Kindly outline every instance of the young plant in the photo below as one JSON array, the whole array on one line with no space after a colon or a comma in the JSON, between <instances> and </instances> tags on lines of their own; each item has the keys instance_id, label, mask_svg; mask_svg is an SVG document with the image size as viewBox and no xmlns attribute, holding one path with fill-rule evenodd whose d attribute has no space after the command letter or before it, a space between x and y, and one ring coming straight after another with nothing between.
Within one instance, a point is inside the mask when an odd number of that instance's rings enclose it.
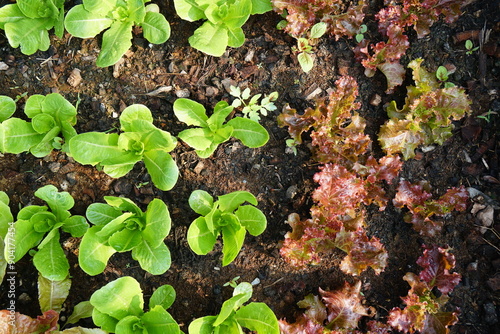
<instances>
[{"instance_id":1,"label":"young plant","mask_svg":"<svg viewBox=\"0 0 500 334\"><path fill-rule=\"evenodd\" d=\"M251 15L258 14L262 14L272 9L270 0L231 0L227 1L207 0L173 0L177 14L184 20L191 21L206 20L194 33L188 40L191 46L209 55L220 57L225 51L228 46L236 48L242 46L245 40L245 36L242 27Z\"/></svg>"},{"instance_id":2,"label":"young plant","mask_svg":"<svg viewBox=\"0 0 500 334\"><path fill-rule=\"evenodd\" d=\"M474 45L472 41L470 40L466 40L465 44L466 52L467 55L470 55L477 51L479 48L479 46L474 47Z\"/></svg>"},{"instance_id":3,"label":"young plant","mask_svg":"<svg viewBox=\"0 0 500 334\"><path fill-rule=\"evenodd\" d=\"M96 275L104 271L110 257L116 252L124 252L131 251L133 259L137 260L143 269L154 275L161 275L169 269L171 262L170 252L164 241L171 228L171 221L168 209L164 202L159 199L153 199L148 205L145 213L133 202L127 198L108 196L103 197L107 204L101 203L93 203L87 208L86 215L89 221L94 224L84 235L80 245L79 262L81 268L90 275Z\"/></svg>"},{"instance_id":4,"label":"young plant","mask_svg":"<svg viewBox=\"0 0 500 334\"><path fill-rule=\"evenodd\" d=\"M11 252L14 254L13 262L19 261L30 249L37 247L38 249L33 257L33 263L42 276L52 281L62 281L69 275L69 264L63 249L60 243L60 230L70 234L74 237L81 237L88 230L88 224L84 216L74 215L73 217L69 211L74 206L74 201L70 194L66 192L59 192L55 186L51 185L47 185L35 191L35 196L45 201L49 206L32 205L22 208L18 213L16 222L13 226L15 229L14 241L6 244L4 257L9 259ZM0 230L5 231L5 223Z\"/></svg>"},{"instance_id":5,"label":"young plant","mask_svg":"<svg viewBox=\"0 0 500 334\"><path fill-rule=\"evenodd\" d=\"M90 299L90 304L93 306L92 317L93 322L103 330L110 333L125 334L131 333L152 334L168 333L169 334L178 334L182 333L177 323L167 311L167 310L173 303L175 299L175 290L169 285L163 285L154 291L149 300L149 311L144 311L144 300L142 291L139 283L133 277L127 276L116 279L93 293Z\"/></svg>"},{"instance_id":6,"label":"young plant","mask_svg":"<svg viewBox=\"0 0 500 334\"><path fill-rule=\"evenodd\" d=\"M459 282L461 278L460 274L450 272L455 265L455 259L449 248L443 248L435 246L427 247L424 244L424 254L417 260L417 264L423 268L419 275L412 273L408 273L404 276L404 280L411 286L407 296L401 299L407 306L403 309L396 307L391 310L388 317L388 323L397 330L407 333L413 333L417 331L421 333L449 333L448 327L458 322L458 312L447 312L442 310L449 299L449 294Z\"/></svg>"},{"instance_id":7,"label":"young plant","mask_svg":"<svg viewBox=\"0 0 500 334\"><path fill-rule=\"evenodd\" d=\"M319 38L323 36L326 32L327 24L323 22L320 22L312 26L311 30L307 32L307 38L301 37L297 38L297 47L292 47L293 52L297 53L297 59L303 71L307 73L311 70L314 64L314 57L313 59L314 52L313 48Z\"/></svg>"},{"instance_id":8,"label":"young plant","mask_svg":"<svg viewBox=\"0 0 500 334\"><path fill-rule=\"evenodd\" d=\"M355 35L355 40L359 43L365 39L364 35L367 31L368 29L366 25L365 24L361 24L359 32Z\"/></svg>"},{"instance_id":9,"label":"young plant","mask_svg":"<svg viewBox=\"0 0 500 334\"><path fill-rule=\"evenodd\" d=\"M0 152L5 153L12 153L16 154L29 151L37 157L43 157L47 155L54 149L58 149L67 150L66 143L77 134L73 127L76 123L76 109L72 104L59 94L53 93L45 96L41 95L33 95L28 98L24 108L24 113L31 119L31 123L18 118L9 117L14 113L16 107L14 102L11 98L4 97L0 101L0 121L3 121L0 125ZM62 133L62 138L58 136Z\"/></svg>"},{"instance_id":10,"label":"young plant","mask_svg":"<svg viewBox=\"0 0 500 334\"><path fill-rule=\"evenodd\" d=\"M243 282L234 287L233 296L224 302L218 315L204 317L196 319L189 324L188 331L189 334L215 334L219 333L236 334L241 334L245 333L242 328L243 327L259 334L280 334L278 321L272 310L264 303L254 302L244 305L251 297L253 292L252 285L246 282Z\"/></svg>"},{"instance_id":11,"label":"young plant","mask_svg":"<svg viewBox=\"0 0 500 334\"><path fill-rule=\"evenodd\" d=\"M235 117L225 123L226 118L231 114L234 108L224 101L217 102L212 115L208 118L204 106L194 101L183 98L175 100L173 107L174 112L177 118L188 125L192 125L197 127L184 130L179 133L178 137L190 146L194 148L199 157L204 158L210 157L220 144L229 140L232 136L242 141L244 145L253 148L260 147L266 144L269 139L269 135L266 129L260 125L257 121L242 117Z\"/></svg>"},{"instance_id":12,"label":"young plant","mask_svg":"<svg viewBox=\"0 0 500 334\"><path fill-rule=\"evenodd\" d=\"M170 190L177 182L179 170L176 164L169 152L176 148L177 140L167 132L157 128L153 124L153 118L149 109L143 105L136 104L125 108L119 118L122 132L121 134L111 133L89 132L77 135L69 141L69 152L76 161L83 164L98 165L103 167L103 171L112 177L117 178L124 176L132 169L137 162L143 161L154 185L161 190Z\"/></svg>"},{"instance_id":13,"label":"young plant","mask_svg":"<svg viewBox=\"0 0 500 334\"><path fill-rule=\"evenodd\" d=\"M265 230L267 223L266 217L260 210L253 206L249 205L241 205L247 202L253 205L257 205L257 199L251 193L244 191L237 191L225 195L219 196L215 203L212 196L203 190L194 190L189 198L189 205L194 211L202 216L194 220L189 227L187 234L188 243L191 249L198 255L205 255L212 250L220 234L222 234L223 247L222 250L223 256L222 265L226 266L234 260L242 247L247 230L252 236L258 236Z\"/></svg>"},{"instance_id":14,"label":"young plant","mask_svg":"<svg viewBox=\"0 0 500 334\"><path fill-rule=\"evenodd\" d=\"M304 299L297 303L298 306L307 310L300 314L295 323L289 323L285 320L279 320L280 329L282 333L342 333L345 331L351 333L358 333L351 330L358 328L358 324L362 317L369 315L369 308L363 305L363 295L361 291L361 281L357 281L353 286L346 282L342 289L331 291L325 291L320 288L319 291L321 298L312 294L307 295Z\"/></svg>"},{"instance_id":15,"label":"young plant","mask_svg":"<svg viewBox=\"0 0 500 334\"><path fill-rule=\"evenodd\" d=\"M84 0L82 4L72 7L67 13L64 21L64 25L67 31L74 36L81 38L91 38L106 30L103 35L101 51L95 64L100 67L106 67L115 64L131 46L132 34L132 30L134 26L138 26L142 28L143 34L145 39L154 44L161 44L167 41L170 36L170 26L167 20L159 11L159 7L156 4L144 5L151 0L136 0L132 1L112 0L104 1L88 0Z\"/></svg>"},{"instance_id":16,"label":"young plant","mask_svg":"<svg viewBox=\"0 0 500 334\"><path fill-rule=\"evenodd\" d=\"M234 108L238 108L243 106L242 111L244 117L248 118L254 121L259 122L261 118L259 114L265 115L266 117L269 111L273 111L277 109L274 103L278 97L278 93L273 91L270 95L264 96L264 97L259 104L259 100L263 94L256 94L250 98L250 89L246 88L242 93L240 87L230 86L230 94L236 98L231 104ZM249 98L251 101L246 102Z\"/></svg>"},{"instance_id":17,"label":"young plant","mask_svg":"<svg viewBox=\"0 0 500 334\"><path fill-rule=\"evenodd\" d=\"M413 71L413 78L416 86L409 86L405 104L400 110L394 100L387 106L386 110L390 119L382 126L378 138L381 145L387 154L402 153L405 160L415 157L415 150L418 146L436 144L442 145L452 134L453 126L452 121L459 120L471 112L470 102L463 88L448 85L442 88L440 83L433 74L425 70L421 65L423 59L415 59L408 65Z\"/></svg>"},{"instance_id":18,"label":"young plant","mask_svg":"<svg viewBox=\"0 0 500 334\"><path fill-rule=\"evenodd\" d=\"M15 4L9 4L0 8L0 29L4 29L10 45L15 48L20 47L23 54L30 55L39 50L46 51L50 47L49 30L54 29L57 37L62 38L64 31L64 0L45 0L41 1L23 0L17 0Z\"/></svg>"},{"instance_id":19,"label":"young plant","mask_svg":"<svg viewBox=\"0 0 500 334\"><path fill-rule=\"evenodd\" d=\"M423 235L433 237L437 235L441 230L444 223L436 218L445 216L453 211L464 211L467 209L468 193L464 186L448 189L446 193L438 199L432 199L431 189L428 182L423 181L416 184L412 184L405 180L401 180L398 186L396 195L393 201L394 207L402 208L406 206L409 210L404 217L405 222L412 224L414 229Z\"/></svg>"}]
</instances>

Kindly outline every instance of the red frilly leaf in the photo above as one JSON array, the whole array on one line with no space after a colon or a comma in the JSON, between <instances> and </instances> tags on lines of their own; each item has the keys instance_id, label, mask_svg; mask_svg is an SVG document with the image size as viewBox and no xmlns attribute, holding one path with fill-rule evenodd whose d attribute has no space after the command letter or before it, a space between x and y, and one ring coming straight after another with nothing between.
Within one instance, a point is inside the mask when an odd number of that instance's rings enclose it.
<instances>
[{"instance_id":1,"label":"red frilly leaf","mask_svg":"<svg viewBox=\"0 0 500 334\"><path fill-rule=\"evenodd\" d=\"M459 273L450 273L450 271L455 265L455 258L453 254L449 253L450 248L443 248L435 246L433 247L424 247L425 249L423 255L417 260L417 264L423 268L419 276L420 279L428 284L430 288L435 287L444 294L450 293L460 281L461 277Z\"/></svg>"}]
</instances>

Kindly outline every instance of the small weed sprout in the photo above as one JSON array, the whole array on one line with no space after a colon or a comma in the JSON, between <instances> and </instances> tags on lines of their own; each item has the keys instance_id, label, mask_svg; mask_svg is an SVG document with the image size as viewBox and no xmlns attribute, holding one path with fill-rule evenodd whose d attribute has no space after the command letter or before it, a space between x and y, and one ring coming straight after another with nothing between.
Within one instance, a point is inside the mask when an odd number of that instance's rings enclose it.
<instances>
[{"instance_id":1,"label":"small weed sprout","mask_svg":"<svg viewBox=\"0 0 500 334\"><path fill-rule=\"evenodd\" d=\"M367 31L367 26L364 24L360 26L360 30L355 36L356 41L359 43L364 40L364 35Z\"/></svg>"},{"instance_id":2,"label":"small weed sprout","mask_svg":"<svg viewBox=\"0 0 500 334\"><path fill-rule=\"evenodd\" d=\"M230 86L230 94L236 98L232 103L232 106L235 108L243 107L241 111L245 117L257 122L259 122L261 118L259 114L262 114L263 116L267 116L269 111L273 111L277 109L277 108L274 104L278 97L278 92L272 92L271 94L267 95L259 102L259 100L262 96L262 94L257 94L251 97L249 88L244 89L242 93L240 87Z\"/></svg>"},{"instance_id":3,"label":"small weed sprout","mask_svg":"<svg viewBox=\"0 0 500 334\"><path fill-rule=\"evenodd\" d=\"M448 88L456 86L452 83L446 81L449 79L449 75L450 73L446 67L444 66L439 66L436 72L436 78L442 83L444 83L444 87L447 88Z\"/></svg>"},{"instance_id":4,"label":"small weed sprout","mask_svg":"<svg viewBox=\"0 0 500 334\"><path fill-rule=\"evenodd\" d=\"M466 40L465 44L466 52L467 55L471 55L472 54L479 49L479 46L474 47L474 45L472 41L470 40Z\"/></svg>"},{"instance_id":5,"label":"small weed sprout","mask_svg":"<svg viewBox=\"0 0 500 334\"><path fill-rule=\"evenodd\" d=\"M478 116L477 117L477 118L485 120L488 124L489 122L490 124L492 115L497 115L498 113L491 110L491 109L486 112Z\"/></svg>"}]
</instances>

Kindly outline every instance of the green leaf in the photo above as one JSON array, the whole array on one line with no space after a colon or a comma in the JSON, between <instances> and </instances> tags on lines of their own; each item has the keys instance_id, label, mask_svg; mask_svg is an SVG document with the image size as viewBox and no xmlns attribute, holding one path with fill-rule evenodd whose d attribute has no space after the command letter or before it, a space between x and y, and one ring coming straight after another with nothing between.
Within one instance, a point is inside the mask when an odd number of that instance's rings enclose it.
<instances>
[{"instance_id":1,"label":"green leaf","mask_svg":"<svg viewBox=\"0 0 500 334\"><path fill-rule=\"evenodd\" d=\"M74 237L82 237L89 227L89 225L84 216L76 215L70 217L63 221L62 231L69 233Z\"/></svg>"},{"instance_id":2,"label":"green leaf","mask_svg":"<svg viewBox=\"0 0 500 334\"><path fill-rule=\"evenodd\" d=\"M71 285L71 280L68 276L64 280L56 281L50 280L44 277L39 273L38 278L38 299L40 304L40 308L42 312L53 310L57 312L60 312L63 304L69 294L70 289Z\"/></svg>"},{"instance_id":3,"label":"green leaf","mask_svg":"<svg viewBox=\"0 0 500 334\"><path fill-rule=\"evenodd\" d=\"M223 254L222 265L225 266L229 264L236 258L240 251L244 242L246 232L245 228L241 227L238 228L232 225L222 226L222 233L223 245L222 252Z\"/></svg>"},{"instance_id":4,"label":"green leaf","mask_svg":"<svg viewBox=\"0 0 500 334\"><path fill-rule=\"evenodd\" d=\"M40 248L33 258L33 263L42 276L53 281L62 281L69 275L69 264L61 245L59 239L60 238L58 230L55 230L54 236Z\"/></svg>"},{"instance_id":5,"label":"green leaf","mask_svg":"<svg viewBox=\"0 0 500 334\"><path fill-rule=\"evenodd\" d=\"M14 22L5 23L4 27L9 43L14 48L21 47L21 52L26 55L30 55L39 50L46 51L50 46L50 41L48 31L53 26L52 21L45 18L39 18L33 19L29 18L25 18Z\"/></svg>"},{"instance_id":6,"label":"green leaf","mask_svg":"<svg viewBox=\"0 0 500 334\"><path fill-rule=\"evenodd\" d=\"M209 6L210 1L203 1L181 0L174 0L174 4L176 13L183 19L191 22L206 18L206 16L204 13L205 9Z\"/></svg>"},{"instance_id":7,"label":"green leaf","mask_svg":"<svg viewBox=\"0 0 500 334\"><path fill-rule=\"evenodd\" d=\"M150 175L154 185L158 188L165 191L172 189L176 183L178 178L179 172L178 168L175 162L170 154L164 151L158 150L153 151L148 151L144 153L143 159L146 167Z\"/></svg>"},{"instance_id":8,"label":"green leaf","mask_svg":"<svg viewBox=\"0 0 500 334\"><path fill-rule=\"evenodd\" d=\"M219 144L217 143L212 143L209 148L208 148L204 150L196 150L196 154L201 158L207 158L211 156L215 151L218 147Z\"/></svg>"},{"instance_id":9,"label":"green leaf","mask_svg":"<svg viewBox=\"0 0 500 334\"><path fill-rule=\"evenodd\" d=\"M134 213L136 216L141 217L143 214L142 210L131 200L127 198L121 197L109 196L105 196L104 198L107 204L118 209L122 211L126 211Z\"/></svg>"},{"instance_id":10,"label":"green leaf","mask_svg":"<svg viewBox=\"0 0 500 334\"><path fill-rule=\"evenodd\" d=\"M5 24L11 22L15 22L23 19L26 18L26 17L19 8L20 7L16 4L7 4L0 8L0 29L5 29Z\"/></svg>"},{"instance_id":11,"label":"green leaf","mask_svg":"<svg viewBox=\"0 0 500 334\"><path fill-rule=\"evenodd\" d=\"M136 154L136 152L130 152L122 151L122 155L112 157L104 160L99 163L104 166L103 171L110 176L114 178L118 178L123 176L130 172L133 168L137 162L141 161L142 157L141 155ZM120 137L124 137L123 133Z\"/></svg>"},{"instance_id":12,"label":"green leaf","mask_svg":"<svg viewBox=\"0 0 500 334\"><path fill-rule=\"evenodd\" d=\"M189 125L204 127L208 126L207 122L208 118L206 112L205 107L201 104L192 100L184 98L180 98L174 102L173 107L174 113L179 120Z\"/></svg>"},{"instance_id":13,"label":"green leaf","mask_svg":"<svg viewBox=\"0 0 500 334\"><path fill-rule=\"evenodd\" d=\"M55 186L51 185L47 185L38 189L34 194L37 197L43 200L48 204L52 211L57 217L58 221L62 222L70 216L70 214L67 210L71 209L74 205L74 200L72 196L67 192L59 192Z\"/></svg>"},{"instance_id":14,"label":"green leaf","mask_svg":"<svg viewBox=\"0 0 500 334\"><path fill-rule=\"evenodd\" d=\"M116 252L113 247L101 243L95 234L103 228L100 226L95 226L90 228L89 228L81 240L78 259L80 267L88 274L92 276L102 273L104 270L110 257Z\"/></svg>"},{"instance_id":15,"label":"green leaf","mask_svg":"<svg viewBox=\"0 0 500 334\"><path fill-rule=\"evenodd\" d=\"M77 112L75 107L61 95L57 93L47 94L42 103L42 109L43 113L48 114L54 117L57 122L57 124L61 126L62 122L68 122L74 125L76 122L76 116Z\"/></svg>"},{"instance_id":16,"label":"green leaf","mask_svg":"<svg viewBox=\"0 0 500 334\"><path fill-rule=\"evenodd\" d=\"M272 10L272 5L270 0L252 0L252 10L251 14L262 14L264 13Z\"/></svg>"},{"instance_id":17,"label":"green leaf","mask_svg":"<svg viewBox=\"0 0 500 334\"><path fill-rule=\"evenodd\" d=\"M228 8L227 15L223 19L224 25L230 30L236 30L236 28L241 28L248 19L252 10L252 0L236 0L233 4L229 5ZM243 37L244 40L244 34Z\"/></svg>"},{"instance_id":18,"label":"green leaf","mask_svg":"<svg viewBox=\"0 0 500 334\"><path fill-rule=\"evenodd\" d=\"M119 320L98 310L97 308L93 307L92 316L92 320L95 325L106 331L106 333L114 333L115 331L116 326Z\"/></svg>"},{"instance_id":19,"label":"green leaf","mask_svg":"<svg viewBox=\"0 0 500 334\"><path fill-rule=\"evenodd\" d=\"M86 133L79 134L71 139L69 143L69 150L73 158L78 162L82 164L86 164L95 165L104 160L113 158L122 155L123 151L117 146L119 136L116 134L108 134L97 132L88 132Z\"/></svg>"},{"instance_id":20,"label":"green leaf","mask_svg":"<svg viewBox=\"0 0 500 334\"><path fill-rule=\"evenodd\" d=\"M310 37L311 38L319 38L325 34L327 29L327 24L324 22L321 22L317 23L311 28Z\"/></svg>"},{"instance_id":21,"label":"green leaf","mask_svg":"<svg viewBox=\"0 0 500 334\"><path fill-rule=\"evenodd\" d=\"M144 144L145 151L149 151L160 150L167 152L172 151L177 145L177 139L167 132L156 128L150 131L145 135L143 135L141 140Z\"/></svg>"},{"instance_id":22,"label":"green leaf","mask_svg":"<svg viewBox=\"0 0 500 334\"><path fill-rule=\"evenodd\" d=\"M20 9L27 17L32 18L46 18L58 15L57 14L57 8L52 1L42 0L18 0L17 3Z\"/></svg>"},{"instance_id":23,"label":"green leaf","mask_svg":"<svg viewBox=\"0 0 500 334\"><path fill-rule=\"evenodd\" d=\"M133 24L129 21L114 21L111 25L109 29L104 32L101 51L96 61L96 65L100 67L107 67L113 65L119 61L120 59L131 46L132 33L131 31Z\"/></svg>"},{"instance_id":24,"label":"green leaf","mask_svg":"<svg viewBox=\"0 0 500 334\"><path fill-rule=\"evenodd\" d=\"M310 54L305 52L302 52L297 55L297 59L303 71L307 73L308 72L312 69L314 65L314 61Z\"/></svg>"},{"instance_id":25,"label":"green leaf","mask_svg":"<svg viewBox=\"0 0 500 334\"><path fill-rule=\"evenodd\" d=\"M232 47L237 48L243 45L245 41L245 36L243 30L239 27L234 27L236 28L227 29L228 43L227 41L228 46Z\"/></svg>"},{"instance_id":26,"label":"green leaf","mask_svg":"<svg viewBox=\"0 0 500 334\"><path fill-rule=\"evenodd\" d=\"M3 251L0 251L0 282L3 282L4 276L5 278L6 269L8 264ZM0 250L5 250L5 244L4 240L0 235Z\"/></svg>"},{"instance_id":27,"label":"green leaf","mask_svg":"<svg viewBox=\"0 0 500 334\"><path fill-rule=\"evenodd\" d=\"M92 312L94 308L91 304L90 301L82 301L75 306L72 313L68 318L65 323L64 327L68 324L73 324L84 318L90 317L92 316Z\"/></svg>"},{"instance_id":28,"label":"green leaf","mask_svg":"<svg viewBox=\"0 0 500 334\"><path fill-rule=\"evenodd\" d=\"M29 220L18 220L14 224L15 229L14 242L8 238L4 240L6 245L4 254L5 258L10 259L9 252L10 250L14 250L15 256L13 262L17 262L32 248L39 244L43 237L45 233L35 232L33 225Z\"/></svg>"},{"instance_id":29,"label":"green leaf","mask_svg":"<svg viewBox=\"0 0 500 334\"><path fill-rule=\"evenodd\" d=\"M121 126L121 131L134 131L131 126L131 125L134 120L143 120L149 123L153 124L153 118L150 109L144 105L140 104L134 104L125 108L122 112L119 118Z\"/></svg>"},{"instance_id":30,"label":"green leaf","mask_svg":"<svg viewBox=\"0 0 500 334\"><path fill-rule=\"evenodd\" d=\"M14 113L16 109L16 105L15 101L11 98L10 97L1 95L0 98L0 122L2 122L11 117Z\"/></svg>"},{"instance_id":31,"label":"green leaf","mask_svg":"<svg viewBox=\"0 0 500 334\"><path fill-rule=\"evenodd\" d=\"M228 33L227 29L223 26L219 25L215 25L208 21L205 21L202 26L195 30L194 34L188 39L189 42L192 47L201 51L209 55L220 57L225 51L228 44Z\"/></svg>"},{"instance_id":32,"label":"green leaf","mask_svg":"<svg viewBox=\"0 0 500 334\"><path fill-rule=\"evenodd\" d=\"M191 194L188 200L190 207L197 213L201 215L206 216L212 210L213 204L213 197L207 192L203 190L194 190Z\"/></svg>"},{"instance_id":33,"label":"green leaf","mask_svg":"<svg viewBox=\"0 0 500 334\"><path fill-rule=\"evenodd\" d=\"M176 334L181 333L179 326L172 316L160 305L157 305L148 312L143 315L141 319L148 334Z\"/></svg>"},{"instance_id":34,"label":"green leaf","mask_svg":"<svg viewBox=\"0 0 500 334\"><path fill-rule=\"evenodd\" d=\"M207 316L199 318L198 318L194 320L189 324L188 331L189 334L213 334L214 332L214 328L213 324L217 317L218 316Z\"/></svg>"},{"instance_id":35,"label":"green leaf","mask_svg":"<svg viewBox=\"0 0 500 334\"><path fill-rule=\"evenodd\" d=\"M108 12L114 9L116 9L117 5L117 0L84 0L83 2L84 8L88 11L95 13L95 15L101 16L105 16L109 13Z\"/></svg>"},{"instance_id":36,"label":"green leaf","mask_svg":"<svg viewBox=\"0 0 500 334\"><path fill-rule=\"evenodd\" d=\"M108 223L122 214L122 211L107 204L101 203L92 203L87 207L86 214L87 219L94 225L104 225Z\"/></svg>"},{"instance_id":37,"label":"green leaf","mask_svg":"<svg viewBox=\"0 0 500 334\"><path fill-rule=\"evenodd\" d=\"M36 132L30 123L18 118L10 118L0 124L0 150L4 153L10 153L17 154L29 151L31 147L35 146L43 139L44 135Z\"/></svg>"},{"instance_id":38,"label":"green leaf","mask_svg":"<svg viewBox=\"0 0 500 334\"><path fill-rule=\"evenodd\" d=\"M114 332L124 334L134 334L138 332L146 333L143 330L143 326L140 318L136 316L132 315L123 318L117 323Z\"/></svg>"},{"instance_id":39,"label":"green leaf","mask_svg":"<svg viewBox=\"0 0 500 334\"><path fill-rule=\"evenodd\" d=\"M144 239L141 243L132 250L132 257L139 262L141 268L145 270L154 275L161 275L165 273L170 267L171 263L171 257L170 252L166 245L162 242L157 248L152 248Z\"/></svg>"},{"instance_id":40,"label":"green leaf","mask_svg":"<svg viewBox=\"0 0 500 334\"><path fill-rule=\"evenodd\" d=\"M227 212L232 212L238 208L242 204L246 202L250 202L249 203L257 206L258 202L254 195L247 191L236 191L228 194L222 195L218 197L218 201L220 210Z\"/></svg>"},{"instance_id":41,"label":"green leaf","mask_svg":"<svg viewBox=\"0 0 500 334\"><path fill-rule=\"evenodd\" d=\"M245 283L240 283L237 287L233 292L233 296L229 299L224 302L222 306L218 316L216 320L214 321L213 326L218 326L221 324L242 305L250 299L252 295L252 288L249 283L243 282Z\"/></svg>"},{"instance_id":42,"label":"green leaf","mask_svg":"<svg viewBox=\"0 0 500 334\"><path fill-rule=\"evenodd\" d=\"M260 334L278 334L280 333L278 320L273 312L266 304L254 302L242 307L236 311L235 318L238 323L242 326Z\"/></svg>"},{"instance_id":43,"label":"green leaf","mask_svg":"<svg viewBox=\"0 0 500 334\"><path fill-rule=\"evenodd\" d=\"M146 225L141 234L144 240L153 248L158 247L169 233L171 228L171 220L169 212L167 207L163 201L159 199L153 199L148 205L145 216Z\"/></svg>"},{"instance_id":44,"label":"green leaf","mask_svg":"<svg viewBox=\"0 0 500 334\"><path fill-rule=\"evenodd\" d=\"M133 278L129 276L121 277L107 284L103 287L93 293L90 299L90 303L99 311L107 315L119 320L131 315L139 317L143 315L143 310L144 302L141 288L138 282Z\"/></svg>"},{"instance_id":45,"label":"green leaf","mask_svg":"<svg viewBox=\"0 0 500 334\"><path fill-rule=\"evenodd\" d=\"M150 299L149 304L149 309L153 309L154 307L158 305L165 309L165 310L169 308L174 302L176 298L176 293L174 289L171 285L165 284L156 289L153 293Z\"/></svg>"},{"instance_id":46,"label":"green leaf","mask_svg":"<svg viewBox=\"0 0 500 334\"><path fill-rule=\"evenodd\" d=\"M0 236L1 238L5 238L9 228L9 223L12 223L14 220L9 205L9 199L8 195L4 192L0 190ZM4 252L1 252L4 248L0 247L0 256L2 256Z\"/></svg>"},{"instance_id":47,"label":"green leaf","mask_svg":"<svg viewBox=\"0 0 500 334\"><path fill-rule=\"evenodd\" d=\"M162 14L153 12L147 12L144 20L141 24L143 31L144 37L151 43L156 44L160 44L165 43L169 39L171 31L170 30L170 26L167 20Z\"/></svg>"},{"instance_id":48,"label":"green leaf","mask_svg":"<svg viewBox=\"0 0 500 334\"><path fill-rule=\"evenodd\" d=\"M146 12L144 4L144 0L129 0L125 3L127 3L127 19L138 24L139 24L143 21L146 14Z\"/></svg>"},{"instance_id":49,"label":"green leaf","mask_svg":"<svg viewBox=\"0 0 500 334\"><path fill-rule=\"evenodd\" d=\"M182 131L178 134L178 138L183 141L191 147L197 150L204 150L210 147L213 141L209 139L210 133L206 128L194 128L190 129L186 129Z\"/></svg>"},{"instance_id":50,"label":"green leaf","mask_svg":"<svg viewBox=\"0 0 500 334\"><path fill-rule=\"evenodd\" d=\"M129 251L141 243L142 240L139 229L131 230L127 228L123 228L123 229L112 234L108 239L108 244L114 248L118 252L124 252Z\"/></svg>"},{"instance_id":51,"label":"green leaf","mask_svg":"<svg viewBox=\"0 0 500 334\"><path fill-rule=\"evenodd\" d=\"M131 218L133 219L134 214L130 212L126 212L121 215L102 227L99 232L96 232L96 236L97 236L103 240L107 240L110 236L119 231L125 228L126 228L126 221Z\"/></svg>"},{"instance_id":52,"label":"green leaf","mask_svg":"<svg viewBox=\"0 0 500 334\"><path fill-rule=\"evenodd\" d=\"M241 225L253 236L257 236L263 233L266 228L267 224L267 220L265 215L259 209L249 205L240 206L235 213L235 214L239 219Z\"/></svg>"},{"instance_id":53,"label":"green leaf","mask_svg":"<svg viewBox=\"0 0 500 334\"><path fill-rule=\"evenodd\" d=\"M187 240L190 247L196 254L201 255L205 255L210 252L213 248L217 239L217 235L214 235L208 228L204 217L199 217L193 221L188 229L187 236Z\"/></svg>"},{"instance_id":54,"label":"green leaf","mask_svg":"<svg viewBox=\"0 0 500 334\"><path fill-rule=\"evenodd\" d=\"M227 124L234 128L232 136L242 141L242 143L248 147L255 148L260 147L266 144L269 139L269 135L266 129L257 122L246 118L236 117L231 119Z\"/></svg>"}]
</instances>

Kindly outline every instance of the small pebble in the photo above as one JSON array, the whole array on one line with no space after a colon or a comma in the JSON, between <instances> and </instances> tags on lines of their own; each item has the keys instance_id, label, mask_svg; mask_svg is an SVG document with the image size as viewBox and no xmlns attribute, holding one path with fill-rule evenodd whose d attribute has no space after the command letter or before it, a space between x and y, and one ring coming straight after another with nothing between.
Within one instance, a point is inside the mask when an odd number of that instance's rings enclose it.
<instances>
[{"instance_id":1,"label":"small pebble","mask_svg":"<svg viewBox=\"0 0 500 334\"><path fill-rule=\"evenodd\" d=\"M175 95L179 98L186 98L190 96L190 93L188 89L180 89L175 91Z\"/></svg>"}]
</instances>

